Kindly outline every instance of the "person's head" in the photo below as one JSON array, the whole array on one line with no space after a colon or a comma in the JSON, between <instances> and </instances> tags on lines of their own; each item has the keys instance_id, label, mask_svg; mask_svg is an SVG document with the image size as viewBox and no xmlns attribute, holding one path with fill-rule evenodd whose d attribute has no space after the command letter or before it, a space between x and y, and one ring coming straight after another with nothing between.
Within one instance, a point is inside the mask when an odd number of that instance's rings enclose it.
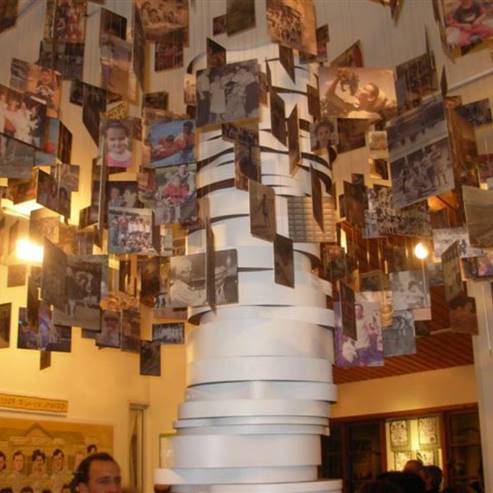
<instances>
[{"instance_id":1,"label":"person's head","mask_svg":"<svg viewBox=\"0 0 493 493\"><path fill-rule=\"evenodd\" d=\"M375 480L373 481L369 481L364 483L362 487L358 489L358 493L402 493L402 490L397 486L387 481L381 480Z\"/></svg>"},{"instance_id":2,"label":"person's head","mask_svg":"<svg viewBox=\"0 0 493 493\"><path fill-rule=\"evenodd\" d=\"M118 198L120 196L120 192L118 188L116 187L111 187L110 192L110 200L114 200Z\"/></svg>"},{"instance_id":3,"label":"person's head","mask_svg":"<svg viewBox=\"0 0 493 493\"><path fill-rule=\"evenodd\" d=\"M128 139L128 130L126 126L119 121L110 121L107 125L105 130L106 142L107 148L109 153L122 154L128 149L129 142Z\"/></svg>"},{"instance_id":4,"label":"person's head","mask_svg":"<svg viewBox=\"0 0 493 493\"><path fill-rule=\"evenodd\" d=\"M415 473L405 472L392 471L381 474L378 479L386 481L395 485L399 487L402 493L425 493L425 484L422 478Z\"/></svg>"},{"instance_id":5,"label":"person's head","mask_svg":"<svg viewBox=\"0 0 493 493\"><path fill-rule=\"evenodd\" d=\"M355 313L356 319L360 319L364 317L364 309L362 304L358 303L356 303L355 306Z\"/></svg>"},{"instance_id":6,"label":"person's head","mask_svg":"<svg viewBox=\"0 0 493 493\"><path fill-rule=\"evenodd\" d=\"M63 484L60 490L60 493L71 493L71 489L69 484Z\"/></svg>"},{"instance_id":7,"label":"person's head","mask_svg":"<svg viewBox=\"0 0 493 493\"><path fill-rule=\"evenodd\" d=\"M379 88L373 83L368 83L358 89L355 95L357 99L358 99L360 103L370 103L375 102L379 95Z\"/></svg>"},{"instance_id":8,"label":"person's head","mask_svg":"<svg viewBox=\"0 0 493 493\"><path fill-rule=\"evenodd\" d=\"M45 85L50 83L52 78L52 75L50 70L46 68L42 68L40 72L40 81Z\"/></svg>"},{"instance_id":9,"label":"person's head","mask_svg":"<svg viewBox=\"0 0 493 493\"><path fill-rule=\"evenodd\" d=\"M331 122L327 121L323 121L318 123L315 128L315 135L319 145L324 147L328 145L330 141L330 137L334 131L334 128Z\"/></svg>"},{"instance_id":10,"label":"person's head","mask_svg":"<svg viewBox=\"0 0 493 493\"><path fill-rule=\"evenodd\" d=\"M155 23L160 22L160 18L157 9L151 9L149 12L149 18L152 23Z\"/></svg>"},{"instance_id":11,"label":"person's head","mask_svg":"<svg viewBox=\"0 0 493 493\"><path fill-rule=\"evenodd\" d=\"M45 453L38 449L35 449L32 454L31 458L32 462L32 471L35 472L40 473L44 472L45 465L46 461L46 457Z\"/></svg>"},{"instance_id":12,"label":"person's head","mask_svg":"<svg viewBox=\"0 0 493 493\"><path fill-rule=\"evenodd\" d=\"M191 279L192 275L192 264L190 260L186 258L182 258L178 260L176 267L176 277L181 280L188 283Z\"/></svg>"},{"instance_id":13,"label":"person's head","mask_svg":"<svg viewBox=\"0 0 493 493\"><path fill-rule=\"evenodd\" d=\"M403 471L403 472L417 474L415 475L421 476L423 468L423 464L420 460L416 459L412 459L414 460L408 460L404 466Z\"/></svg>"},{"instance_id":14,"label":"person's head","mask_svg":"<svg viewBox=\"0 0 493 493\"><path fill-rule=\"evenodd\" d=\"M6 456L1 450L0 453L0 472L6 469Z\"/></svg>"},{"instance_id":15,"label":"person's head","mask_svg":"<svg viewBox=\"0 0 493 493\"><path fill-rule=\"evenodd\" d=\"M440 467L433 465L429 465L423 467L422 475L425 482L426 490L439 489L442 482L443 477L443 473Z\"/></svg>"},{"instance_id":16,"label":"person's head","mask_svg":"<svg viewBox=\"0 0 493 493\"><path fill-rule=\"evenodd\" d=\"M64 453L60 448L59 450L58 448L53 451L52 456L52 466L53 472L59 472L63 470L64 466Z\"/></svg>"},{"instance_id":17,"label":"person's head","mask_svg":"<svg viewBox=\"0 0 493 493\"><path fill-rule=\"evenodd\" d=\"M186 134L191 134L193 130L193 123L190 121L185 121L183 125L183 132Z\"/></svg>"},{"instance_id":18,"label":"person's head","mask_svg":"<svg viewBox=\"0 0 493 493\"><path fill-rule=\"evenodd\" d=\"M122 493L120 468L112 456L106 453L97 453L88 456L80 463L75 474L74 481L74 485L79 493Z\"/></svg>"},{"instance_id":19,"label":"person's head","mask_svg":"<svg viewBox=\"0 0 493 493\"><path fill-rule=\"evenodd\" d=\"M23 470L24 466L25 458L24 460L24 455L21 451L17 451L13 454L12 459L12 469L16 472L20 472Z\"/></svg>"},{"instance_id":20,"label":"person's head","mask_svg":"<svg viewBox=\"0 0 493 493\"><path fill-rule=\"evenodd\" d=\"M187 171L187 165L185 164L180 164L178 168L178 174L181 176L185 176Z\"/></svg>"}]
</instances>

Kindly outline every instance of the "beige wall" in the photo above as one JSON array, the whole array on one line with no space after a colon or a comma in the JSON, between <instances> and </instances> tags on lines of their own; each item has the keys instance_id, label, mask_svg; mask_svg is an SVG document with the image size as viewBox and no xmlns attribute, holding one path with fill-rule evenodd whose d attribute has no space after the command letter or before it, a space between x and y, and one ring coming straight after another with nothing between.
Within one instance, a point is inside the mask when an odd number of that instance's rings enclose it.
<instances>
[{"instance_id":1,"label":"beige wall","mask_svg":"<svg viewBox=\"0 0 493 493\"><path fill-rule=\"evenodd\" d=\"M332 417L345 417L372 414L388 413L477 402L474 365L468 365L399 376L368 380L338 385L338 402L330 408Z\"/></svg>"}]
</instances>

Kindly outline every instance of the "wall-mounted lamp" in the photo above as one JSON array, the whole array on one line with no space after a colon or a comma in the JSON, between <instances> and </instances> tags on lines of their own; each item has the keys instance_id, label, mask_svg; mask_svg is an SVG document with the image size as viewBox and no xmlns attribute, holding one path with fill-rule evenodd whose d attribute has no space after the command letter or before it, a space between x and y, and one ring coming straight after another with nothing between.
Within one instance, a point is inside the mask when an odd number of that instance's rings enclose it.
<instances>
[{"instance_id":1,"label":"wall-mounted lamp","mask_svg":"<svg viewBox=\"0 0 493 493\"><path fill-rule=\"evenodd\" d=\"M43 246L38 245L27 239L19 239L16 243L16 256L18 259L28 263L33 263L38 264L42 263L44 250Z\"/></svg>"},{"instance_id":2,"label":"wall-mounted lamp","mask_svg":"<svg viewBox=\"0 0 493 493\"><path fill-rule=\"evenodd\" d=\"M426 245L421 242L420 242L418 243L417 243L414 249L414 254L416 258L420 260L424 260L428 257L430 252Z\"/></svg>"}]
</instances>

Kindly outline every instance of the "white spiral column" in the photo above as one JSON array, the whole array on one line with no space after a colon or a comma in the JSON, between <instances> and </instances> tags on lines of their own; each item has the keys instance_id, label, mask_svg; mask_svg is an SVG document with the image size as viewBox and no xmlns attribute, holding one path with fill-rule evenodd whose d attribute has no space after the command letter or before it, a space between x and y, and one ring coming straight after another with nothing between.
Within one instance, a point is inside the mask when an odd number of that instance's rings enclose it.
<instances>
[{"instance_id":1,"label":"white spiral column","mask_svg":"<svg viewBox=\"0 0 493 493\"><path fill-rule=\"evenodd\" d=\"M317 468L321 462L320 435L328 433L330 404L336 399L336 389L332 382L332 339L333 313L326 306L327 284L312 273L312 264L319 256L319 245L314 243L294 243L295 288L290 288L274 283L273 243L251 236L248 192L229 187L208 193L210 214L216 250L236 249L238 253L239 281L239 304L218 306L215 313L207 308L192 309L192 320L199 320L187 341L187 384L186 399L178 408L177 435L169 439L163 458L167 468L155 471L156 484L172 484L176 492L283 492L324 492L341 490L341 481L317 480ZM310 156L309 132L300 129L300 147L304 155L300 167L294 175L290 176L287 149L270 134L270 106L262 106L259 128L263 184L271 186L276 192L277 233L288 237L287 196L311 196L310 165L330 178L329 166ZM278 46L274 44L254 50L261 69L266 72L265 60L269 60L273 86L296 91L288 94L280 93L286 104L286 116L297 103L299 119L312 121L307 108L307 83L316 87L316 82L307 65L296 68L296 84L292 82L278 61ZM199 170L196 181L199 189L234 177L234 145L220 138L220 130L200 132L199 160L221 155ZM204 230L189 233L187 246L189 254L206 251ZM228 52L228 63L251 59L252 52Z\"/></svg>"}]
</instances>

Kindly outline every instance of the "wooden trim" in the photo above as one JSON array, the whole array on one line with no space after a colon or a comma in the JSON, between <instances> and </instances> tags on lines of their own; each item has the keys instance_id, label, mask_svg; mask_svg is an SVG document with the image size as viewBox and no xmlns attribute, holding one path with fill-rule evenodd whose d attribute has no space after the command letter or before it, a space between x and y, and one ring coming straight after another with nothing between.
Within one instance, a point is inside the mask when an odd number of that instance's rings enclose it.
<instances>
[{"instance_id":1,"label":"wooden trim","mask_svg":"<svg viewBox=\"0 0 493 493\"><path fill-rule=\"evenodd\" d=\"M424 408L413 410L380 413L342 417L337 417L330 418L330 421L340 423L356 421L370 421L378 419L384 419L398 417L410 417L421 416L429 414L438 414L446 412L459 412L467 410L472 411L478 411L478 403L466 403L464 404L459 404L455 405Z\"/></svg>"}]
</instances>

